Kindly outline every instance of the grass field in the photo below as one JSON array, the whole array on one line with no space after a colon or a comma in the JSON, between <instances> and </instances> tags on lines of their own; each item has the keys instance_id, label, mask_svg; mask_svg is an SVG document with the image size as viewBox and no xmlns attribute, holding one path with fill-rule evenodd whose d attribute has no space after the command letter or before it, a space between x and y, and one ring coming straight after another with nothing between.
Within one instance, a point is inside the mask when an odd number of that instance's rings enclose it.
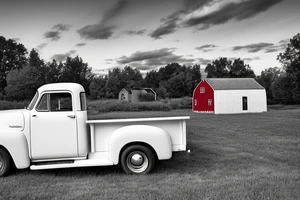
<instances>
[{"instance_id":1,"label":"grass field","mask_svg":"<svg viewBox=\"0 0 300 200\"><path fill-rule=\"evenodd\" d=\"M0 199L127 199L239 199L300 199L300 108L297 109L273 109L266 113L256 114L219 115L193 113L189 110L174 110L166 112L115 112L94 116L89 116L90 119L97 118L171 116L190 115L191 119L187 122L187 141L191 150L190 154L183 152L174 154L172 160L160 161L153 172L147 175L125 175L118 166L52 170L40 171L19 170L11 176L0 179Z\"/></svg>"}]
</instances>

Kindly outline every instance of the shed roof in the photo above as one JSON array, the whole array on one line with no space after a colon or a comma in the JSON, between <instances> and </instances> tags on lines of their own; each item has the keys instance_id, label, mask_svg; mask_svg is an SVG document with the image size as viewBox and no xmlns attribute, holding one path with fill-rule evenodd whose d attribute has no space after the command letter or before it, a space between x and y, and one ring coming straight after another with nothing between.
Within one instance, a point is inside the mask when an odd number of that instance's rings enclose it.
<instances>
[{"instance_id":1,"label":"shed roof","mask_svg":"<svg viewBox=\"0 0 300 200\"><path fill-rule=\"evenodd\" d=\"M253 78L209 78L205 80L211 85L211 87L215 90L240 90L259 89L265 89Z\"/></svg>"}]
</instances>

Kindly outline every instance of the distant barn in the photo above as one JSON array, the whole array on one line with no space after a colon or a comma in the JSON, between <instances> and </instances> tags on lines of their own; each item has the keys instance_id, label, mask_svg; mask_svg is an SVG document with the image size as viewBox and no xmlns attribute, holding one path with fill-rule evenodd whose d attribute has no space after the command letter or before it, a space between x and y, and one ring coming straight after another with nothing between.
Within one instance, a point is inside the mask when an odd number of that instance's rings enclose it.
<instances>
[{"instance_id":1,"label":"distant barn","mask_svg":"<svg viewBox=\"0 0 300 200\"><path fill-rule=\"evenodd\" d=\"M244 113L267 112L267 106L266 93L265 88L260 85L255 79L251 78L207 78L209 79L202 80L195 89L193 95L193 102L192 109L194 112L207 113L223 114L240 113Z\"/></svg>"},{"instance_id":2,"label":"distant barn","mask_svg":"<svg viewBox=\"0 0 300 200\"><path fill-rule=\"evenodd\" d=\"M119 93L119 100L121 101L136 102L140 102L139 95L144 94L152 94L154 98L155 101L156 99L156 94L154 90L150 88L145 88L133 89L129 89L123 88Z\"/></svg>"}]
</instances>

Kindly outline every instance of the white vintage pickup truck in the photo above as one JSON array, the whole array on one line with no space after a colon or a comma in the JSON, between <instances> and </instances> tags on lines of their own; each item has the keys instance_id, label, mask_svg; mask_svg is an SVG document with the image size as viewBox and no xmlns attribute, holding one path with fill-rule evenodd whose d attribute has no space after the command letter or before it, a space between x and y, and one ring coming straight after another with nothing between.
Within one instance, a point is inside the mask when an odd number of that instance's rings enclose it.
<instances>
[{"instance_id":1,"label":"white vintage pickup truck","mask_svg":"<svg viewBox=\"0 0 300 200\"><path fill-rule=\"evenodd\" d=\"M4 176L9 174L13 168L21 169L30 167L31 170L80 167L97 166L121 165L122 169L127 173L138 174L145 174L150 172L154 167L156 160L170 159L173 151L186 151L186 121L190 116L178 117L148 118L98 120L88 121L87 116L85 91L81 85L73 83L56 83L45 85L39 88L36 94L27 108L22 110L9 110L0 112L0 176Z\"/></svg>"}]
</instances>

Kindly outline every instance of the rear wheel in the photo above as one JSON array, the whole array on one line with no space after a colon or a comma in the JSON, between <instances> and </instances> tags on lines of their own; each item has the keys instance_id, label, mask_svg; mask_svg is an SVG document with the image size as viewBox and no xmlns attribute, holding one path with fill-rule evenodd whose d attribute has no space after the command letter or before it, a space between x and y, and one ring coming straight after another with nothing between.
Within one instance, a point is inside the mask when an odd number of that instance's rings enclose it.
<instances>
[{"instance_id":1,"label":"rear wheel","mask_svg":"<svg viewBox=\"0 0 300 200\"><path fill-rule=\"evenodd\" d=\"M0 177L1 177L5 176L9 174L11 169L13 165L12 160L9 154L6 150L2 149L0 149Z\"/></svg>"},{"instance_id":2,"label":"rear wheel","mask_svg":"<svg viewBox=\"0 0 300 200\"><path fill-rule=\"evenodd\" d=\"M148 147L141 145L133 145L128 147L122 152L121 159L121 164L122 168L126 173L131 174L146 174L150 172L154 168L155 162L155 158L153 153Z\"/></svg>"}]
</instances>

